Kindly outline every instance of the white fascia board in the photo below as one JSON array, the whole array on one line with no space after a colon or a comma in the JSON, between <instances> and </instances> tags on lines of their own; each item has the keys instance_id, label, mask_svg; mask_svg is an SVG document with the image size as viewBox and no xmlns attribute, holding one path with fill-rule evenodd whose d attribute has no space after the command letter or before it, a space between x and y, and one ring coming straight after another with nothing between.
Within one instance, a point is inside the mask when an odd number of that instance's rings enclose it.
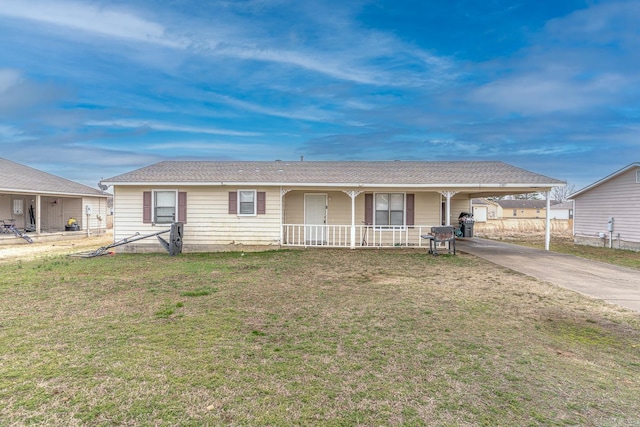
<instances>
[{"instance_id":1,"label":"white fascia board","mask_svg":"<svg viewBox=\"0 0 640 427\"><path fill-rule=\"evenodd\" d=\"M304 187L335 188L405 188L454 189L480 189L523 188L542 191L543 190L565 185L556 183L537 183L533 184L513 183L508 184L500 183L486 184L473 183L451 184L444 183L432 184L400 184L364 183L313 183L291 182L223 182L218 181L202 182L191 182L187 181L177 182L116 182L102 181L102 184L110 186L171 186L175 187L180 186L235 186L270 187Z\"/></svg>"}]
</instances>

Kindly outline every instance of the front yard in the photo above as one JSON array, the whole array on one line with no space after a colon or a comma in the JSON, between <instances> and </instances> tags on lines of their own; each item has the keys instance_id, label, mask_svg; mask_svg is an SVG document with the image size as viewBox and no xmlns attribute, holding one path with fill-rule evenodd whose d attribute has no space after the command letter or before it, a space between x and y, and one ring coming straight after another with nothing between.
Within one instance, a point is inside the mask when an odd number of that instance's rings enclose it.
<instances>
[{"instance_id":1,"label":"front yard","mask_svg":"<svg viewBox=\"0 0 640 427\"><path fill-rule=\"evenodd\" d=\"M184 254L170 259L166 254L106 256L92 259L59 257L1 263L0 287L0 419L3 425L313 425L640 425L640 315L540 282L467 255L432 257L423 250L338 250L323 249L244 253Z\"/></svg>"}]
</instances>

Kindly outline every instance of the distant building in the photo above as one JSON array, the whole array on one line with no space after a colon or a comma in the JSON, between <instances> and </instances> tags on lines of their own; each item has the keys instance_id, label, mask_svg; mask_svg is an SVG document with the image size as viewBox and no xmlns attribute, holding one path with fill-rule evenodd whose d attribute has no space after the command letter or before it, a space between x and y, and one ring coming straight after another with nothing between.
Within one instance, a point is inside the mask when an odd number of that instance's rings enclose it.
<instances>
[{"instance_id":1,"label":"distant building","mask_svg":"<svg viewBox=\"0 0 640 427\"><path fill-rule=\"evenodd\" d=\"M573 219L574 205L573 201L571 200L561 203L553 204L550 208L550 219L565 220Z\"/></svg>"},{"instance_id":2,"label":"distant building","mask_svg":"<svg viewBox=\"0 0 640 427\"><path fill-rule=\"evenodd\" d=\"M502 208L502 218L505 219L511 218L524 219L542 219L546 218L546 200L499 200L495 202ZM554 204L558 202L550 202Z\"/></svg>"},{"instance_id":3,"label":"distant building","mask_svg":"<svg viewBox=\"0 0 640 427\"><path fill-rule=\"evenodd\" d=\"M46 233L57 233L67 231L67 223L71 217L77 221L79 231L86 233L102 233L107 226L108 203L111 195L98 190L0 157L0 220L13 222L16 228L33 233L36 237Z\"/></svg>"}]
</instances>

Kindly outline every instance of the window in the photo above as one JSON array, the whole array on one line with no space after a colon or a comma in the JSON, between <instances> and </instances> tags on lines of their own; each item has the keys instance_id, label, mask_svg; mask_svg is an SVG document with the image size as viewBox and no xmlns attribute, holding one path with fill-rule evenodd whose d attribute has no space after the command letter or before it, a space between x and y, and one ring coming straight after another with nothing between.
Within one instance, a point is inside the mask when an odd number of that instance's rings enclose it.
<instances>
[{"instance_id":1,"label":"window","mask_svg":"<svg viewBox=\"0 0 640 427\"><path fill-rule=\"evenodd\" d=\"M254 190L241 190L229 192L229 196L228 213L243 216L249 216L266 214L266 192L262 192Z\"/></svg>"},{"instance_id":2,"label":"window","mask_svg":"<svg viewBox=\"0 0 640 427\"><path fill-rule=\"evenodd\" d=\"M404 193L377 193L375 196L375 200L374 204L375 208L375 225L383 227L388 226L404 226L405 212Z\"/></svg>"},{"instance_id":3,"label":"window","mask_svg":"<svg viewBox=\"0 0 640 427\"><path fill-rule=\"evenodd\" d=\"M256 190L240 190L238 193L238 215L256 215Z\"/></svg>"},{"instance_id":4,"label":"window","mask_svg":"<svg viewBox=\"0 0 640 427\"><path fill-rule=\"evenodd\" d=\"M154 191L154 204L153 208L154 218L153 222L160 224L169 224L175 222L177 201L177 191Z\"/></svg>"},{"instance_id":5,"label":"window","mask_svg":"<svg viewBox=\"0 0 640 427\"><path fill-rule=\"evenodd\" d=\"M157 190L155 191L144 191L142 195L143 197L143 213L142 222L146 224L154 224L152 223L167 224L176 221L187 223L187 193L173 190Z\"/></svg>"},{"instance_id":6,"label":"window","mask_svg":"<svg viewBox=\"0 0 640 427\"><path fill-rule=\"evenodd\" d=\"M22 215L23 213L23 200L21 199L14 199L13 202L13 214L16 215Z\"/></svg>"},{"instance_id":7,"label":"window","mask_svg":"<svg viewBox=\"0 0 640 427\"><path fill-rule=\"evenodd\" d=\"M636 183L640 183L640 169L637 169L636 172Z\"/></svg>"}]
</instances>

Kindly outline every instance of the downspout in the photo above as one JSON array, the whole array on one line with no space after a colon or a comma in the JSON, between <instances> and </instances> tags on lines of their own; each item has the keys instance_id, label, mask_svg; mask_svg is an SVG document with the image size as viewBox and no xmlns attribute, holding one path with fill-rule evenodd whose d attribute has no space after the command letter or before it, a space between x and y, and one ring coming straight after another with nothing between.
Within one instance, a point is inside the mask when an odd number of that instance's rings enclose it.
<instances>
[{"instance_id":1,"label":"downspout","mask_svg":"<svg viewBox=\"0 0 640 427\"><path fill-rule=\"evenodd\" d=\"M548 191L546 193L546 209L545 232L545 250L549 251L550 247L550 193L552 192Z\"/></svg>"}]
</instances>

